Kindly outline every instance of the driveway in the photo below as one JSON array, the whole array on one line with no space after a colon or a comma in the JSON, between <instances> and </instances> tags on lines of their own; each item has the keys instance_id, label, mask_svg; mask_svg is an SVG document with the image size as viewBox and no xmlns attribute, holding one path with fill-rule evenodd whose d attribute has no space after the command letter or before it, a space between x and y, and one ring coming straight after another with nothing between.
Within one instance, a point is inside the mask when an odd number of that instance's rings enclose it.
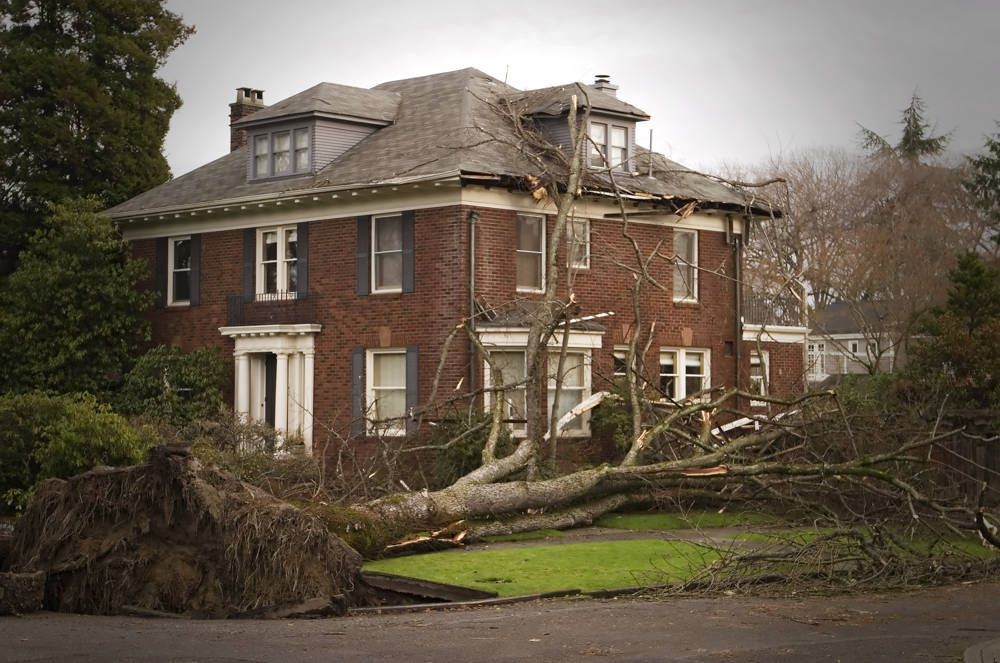
<instances>
[{"instance_id":1,"label":"driveway","mask_svg":"<svg viewBox=\"0 0 1000 663\"><path fill-rule=\"evenodd\" d=\"M901 593L771 599L739 597L634 600L559 599L469 610L286 621L190 621L40 613L23 617L0 618L0 663L31 661L188 663L346 661L373 663L379 661L583 661L604 658L619 661L862 661L962 661L962 651L974 644L1000 638L1000 580Z\"/></svg>"}]
</instances>

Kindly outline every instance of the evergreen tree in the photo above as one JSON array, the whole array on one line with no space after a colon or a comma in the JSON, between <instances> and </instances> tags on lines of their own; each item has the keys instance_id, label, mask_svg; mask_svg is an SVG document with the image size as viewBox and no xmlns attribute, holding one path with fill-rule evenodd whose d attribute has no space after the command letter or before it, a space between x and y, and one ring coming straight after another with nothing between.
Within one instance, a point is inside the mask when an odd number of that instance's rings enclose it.
<instances>
[{"instance_id":1,"label":"evergreen tree","mask_svg":"<svg viewBox=\"0 0 1000 663\"><path fill-rule=\"evenodd\" d=\"M931 136L932 128L924 118L925 104L915 91L907 108L902 111L901 123L903 127L900 141L894 146L883 136L863 126L860 127L862 145L870 154L884 156L894 156L910 162L918 162L921 157L935 156L943 152L950 137L948 134L937 136Z\"/></svg>"},{"instance_id":2,"label":"evergreen tree","mask_svg":"<svg viewBox=\"0 0 1000 663\"><path fill-rule=\"evenodd\" d=\"M58 393L85 391L104 396L115 387L127 371L139 346L149 338L149 325L143 313L152 302L152 294L139 288L149 273L144 262L131 259L129 249L107 217L98 214L98 201L78 199L52 206L52 212L23 251L18 268L9 276L0 297L0 391L27 391L38 389Z\"/></svg>"},{"instance_id":3,"label":"evergreen tree","mask_svg":"<svg viewBox=\"0 0 1000 663\"><path fill-rule=\"evenodd\" d=\"M193 31L179 16L167 10L161 0L0 0L0 275L12 271L16 257L47 212L47 204L76 196L93 196L109 207L167 180L171 176L161 149L171 116L182 103L173 86L155 76L168 57Z\"/></svg>"},{"instance_id":4,"label":"evergreen tree","mask_svg":"<svg viewBox=\"0 0 1000 663\"><path fill-rule=\"evenodd\" d=\"M978 209L984 215L989 235L988 239L996 245L1000 245L1000 132L987 137L985 145L986 151L979 155L968 159L970 172L964 183L966 189L973 198Z\"/></svg>"},{"instance_id":5,"label":"evergreen tree","mask_svg":"<svg viewBox=\"0 0 1000 663\"><path fill-rule=\"evenodd\" d=\"M1000 275L997 270L984 264L979 255L972 251L959 256L957 266L948 273L951 283L944 311L953 314L966 328L971 334L987 322L1000 318Z\"/></svg>"}]
</instances>

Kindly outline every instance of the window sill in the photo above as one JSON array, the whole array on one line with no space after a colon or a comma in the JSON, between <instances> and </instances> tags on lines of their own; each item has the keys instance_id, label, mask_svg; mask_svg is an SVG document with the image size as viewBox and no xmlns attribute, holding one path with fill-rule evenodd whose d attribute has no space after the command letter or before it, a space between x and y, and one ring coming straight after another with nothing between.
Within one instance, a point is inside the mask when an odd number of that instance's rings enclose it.
<instances>
[{"instance_id":1,"label":"window sill","mask_svg":"<svg viewBox=\"0 0 1000 663\"><path fill-rule=\"evenodd\" d=\"M678 306L696 308L700 307L701 305L700 301L696 299L674 299L673 301L674 305Z\"/></svg>"},{"instance_id":2,"label":"window sill","mask_svg":"<svg viewBox=\"0 0 1000 663\"><path fill-rule=\"evenodd\" d=\"M177 302L171 302L165 305L165 308L169 309L180 310L186 309L191 307L190 301L179 301Z\"/></svg>"},{"instance_id":3,"label":"window sill","mask_svg":"<svg viewBox=\"0 0 1000 663\"><path fill-rule=\"evenodd\" d=\"M532 294L544 294L545 290L541 288L530 288L517 286L515 291L519 293Z\"/></svg>"},{"instance_id":4,"label":"window sill","mask_svg":"<svg viewBox=\"0 0 1000 663\"><path fill-rule=\"evenodd\" d=\"M371 292L372 295L389 294L403 294L402 288L393 288L391 289L373 289Z\"/></svg>"}]
</instances>

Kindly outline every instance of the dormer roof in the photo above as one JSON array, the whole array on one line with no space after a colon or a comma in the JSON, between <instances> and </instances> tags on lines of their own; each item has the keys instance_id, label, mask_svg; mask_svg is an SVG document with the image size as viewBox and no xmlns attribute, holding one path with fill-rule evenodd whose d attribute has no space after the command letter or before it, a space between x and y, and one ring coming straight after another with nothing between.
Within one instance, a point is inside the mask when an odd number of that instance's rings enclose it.
<instances>
[{"instance_id":1,"label":"dormer roof","mask_svg":"<svg viewBox=\"0 0 1000 663\"><path fill-rule=\"evenodd\" d=\"M292 119L310 116L316 116L352 120L383 125L392 123L396 118L401 100L399 93L384 90L360 88L323 82L234 122L232 126L244 128L278 120Z\"/></svg>"},{"instance_id":2,"label":"dormer roof","mask_svg":"<svg viewBox=\"0 0 1000 663\"><path fill-rule=\"evenodd\" d=\"M568 112L572 95L577 95L579 108L590 107L592 113L604 112L631 117L637 121L647 120L651 117L642 110L590 85L578 83L569 84L515 93L509 96L511 101L517 103L526 115L536 115L560 116Z\"/></svg>"}]
</instances>

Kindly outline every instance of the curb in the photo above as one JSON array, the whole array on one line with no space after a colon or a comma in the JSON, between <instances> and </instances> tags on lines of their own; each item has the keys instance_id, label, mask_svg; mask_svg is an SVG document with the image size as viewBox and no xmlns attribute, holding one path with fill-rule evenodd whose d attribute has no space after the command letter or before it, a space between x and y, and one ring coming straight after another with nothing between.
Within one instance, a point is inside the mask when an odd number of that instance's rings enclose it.
<instances>
[{"instance_id":1,"label":"curb","mask_svg":"<svg viewBox=\"0 0 1000 663\"><path fill-rule=\"evenodd\" d=\"M997 639L973 645L965 650L963 656L965 663L1000 663L1000 639Z\"/></svg>"}]
</instances>

